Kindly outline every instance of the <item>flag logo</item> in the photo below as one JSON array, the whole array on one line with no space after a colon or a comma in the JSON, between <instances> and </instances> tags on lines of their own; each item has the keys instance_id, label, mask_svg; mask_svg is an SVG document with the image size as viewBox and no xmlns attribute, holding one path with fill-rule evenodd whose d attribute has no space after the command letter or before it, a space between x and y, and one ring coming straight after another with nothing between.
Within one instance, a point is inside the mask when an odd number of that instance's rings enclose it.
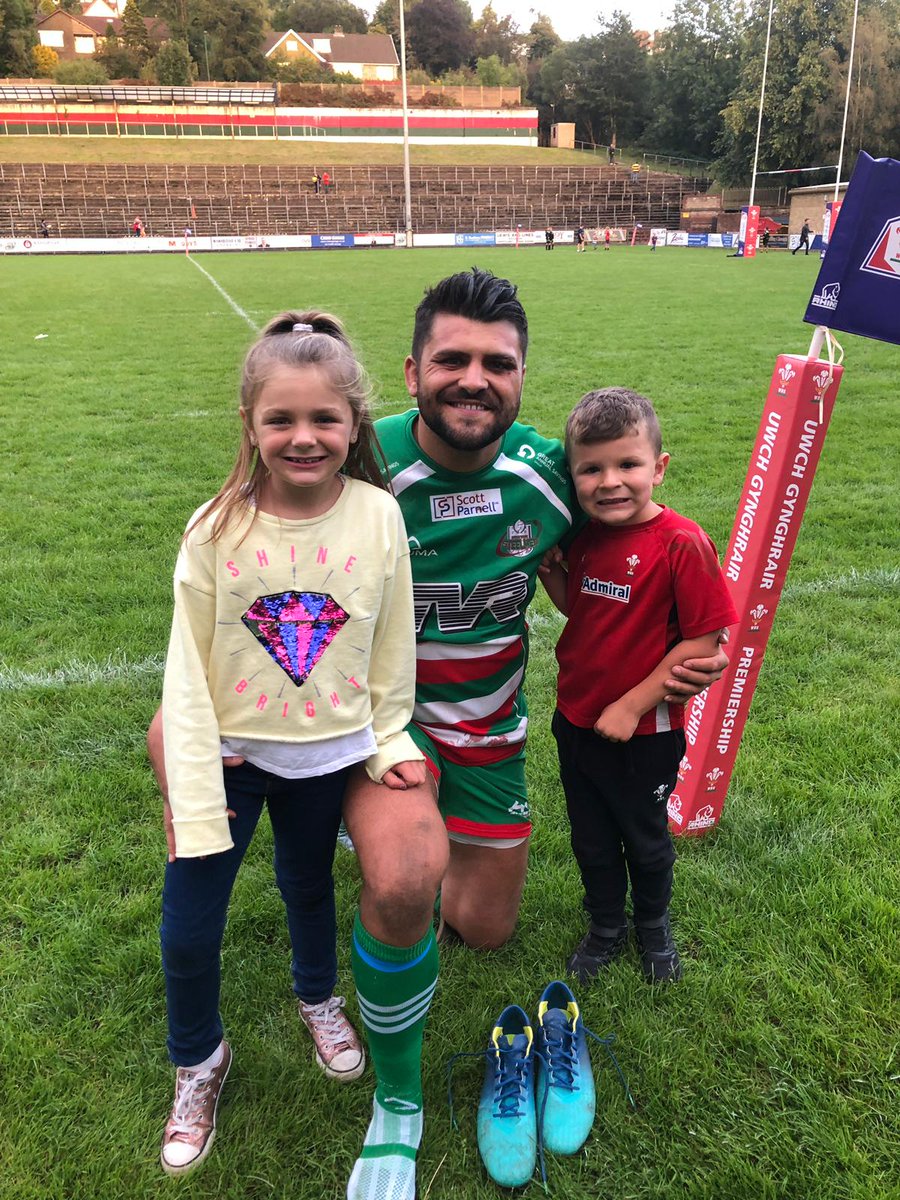
<instances>
[{"instance_id":1,"label":"flag logo","mask_svg":"<svg viewBox=\"0 0 900 1200\"><path fill-rule=\"evenodd\" d=\"M900 278L900 216L894 216L886 222L862 265L861 270L884 276Z\"/></svg>"}]
</instances>

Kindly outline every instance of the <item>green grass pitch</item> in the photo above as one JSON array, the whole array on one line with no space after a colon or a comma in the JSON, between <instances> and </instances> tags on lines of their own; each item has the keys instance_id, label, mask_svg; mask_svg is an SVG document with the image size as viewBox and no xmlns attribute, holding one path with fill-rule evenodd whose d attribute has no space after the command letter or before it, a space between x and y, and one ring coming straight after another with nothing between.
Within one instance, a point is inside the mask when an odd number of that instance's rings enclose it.
<instances>
[{"instance_id":1,"label":"green grass pitch","mask_svg":"<svg viewBox=\"0 0 900 1200\"><path fill-rule=\"evenodd\" d=\"M156 927L165 852L158 799L144 755L143 734L159 698L174 556L186 518L224 479L236 444L237 371L252 330L194 265L178 256L4 259L0 281L3 623L0 686L3 718L0 886L0 1197L18 1200L127 1200L173 1196L233 1200L340 1198L368 1121L372 1076L342 1088L321 1076L291 1001L287 934L271 871L269 830L261 827L236 888L225 949L223 1011L236 1056L220 1115L218 1143L204 1168L180 1184L163 1177L157 1146L172 1094ZM898 1036L900 623L896 381L900 349L846 336L846 372L719 830L680 844L673 911L687 969L678 987L649 989L631 955L580 996L588 1025L615 1042L638 1107L630 1112L609 1065L596 1056L600 1112L581 1155L549 1161L549 1195L564 1200L878 1200L896 1197L900 1102ZM701 522L724 551L776 353L806 351L812 330L801 322L817 263L774 253L746 263L711 250L615 251L497 249L199 256L199 261L257 326L282 307L322 307L344 318L374 379L381 413L407 406L401 372L416 303L427 283L477 262L519 282L532 333L522 417L547 434L560 434L568 408L586 389L618 382L646 392L657 404L672 463L660 498ZM457 1132L448 1123L443 1066L453 1051L481 1049L499 1009L513 1001L530 1010L584 928L549 729L558 620L542 597L533 610L529 776L537 818L519 932L505 949L486 955L448 950L425 1041L426 1136L420 1159L419 1200L479 1200L497 1196L478 1161L474 1117L481 1067L456 1069ZM352 993L347 945L358 878L355 859L341 852L337 866L342 991Z\"/></svg>"}]
</instances>

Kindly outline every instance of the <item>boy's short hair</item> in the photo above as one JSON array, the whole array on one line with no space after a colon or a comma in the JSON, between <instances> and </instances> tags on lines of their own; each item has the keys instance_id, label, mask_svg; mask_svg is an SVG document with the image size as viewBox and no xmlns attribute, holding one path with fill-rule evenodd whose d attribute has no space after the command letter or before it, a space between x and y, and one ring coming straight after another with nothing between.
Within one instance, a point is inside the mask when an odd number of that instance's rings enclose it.
<instances>
[{"instance_id":1,"label":"boy's short hair","mask_svg":"<svg viewBox=\"0 0 900 1200\"><path fill-rule=\"evenodd\" d=\"M629 389L621 387L611 387L588 392L576 405L568 417L565 434L565 444L567 457L574 445L615 440L644 428L657 456L662 452L662 437L658 419L652 404L649 399Z\"/></svg>"}]
</instances>

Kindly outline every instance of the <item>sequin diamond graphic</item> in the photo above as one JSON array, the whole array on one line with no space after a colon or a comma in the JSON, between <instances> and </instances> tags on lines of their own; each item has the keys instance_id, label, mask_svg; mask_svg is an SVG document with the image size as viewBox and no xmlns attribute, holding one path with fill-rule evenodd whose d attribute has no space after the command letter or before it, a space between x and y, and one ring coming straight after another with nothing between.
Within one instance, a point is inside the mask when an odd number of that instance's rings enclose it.
<instances>
[{"instance_id":1,"label":"sequin diamond graphic","mask_svg":"<svg viewBox=\"0 0 900 1200\"><path fill-rule=\"evenodd\" d=\"M242 621L278 665L299 688L304 683L336 635L349 619L349 614L327 593L287 591L282 593L259 597L242 616Z\"/></svg>"}]
</instances>

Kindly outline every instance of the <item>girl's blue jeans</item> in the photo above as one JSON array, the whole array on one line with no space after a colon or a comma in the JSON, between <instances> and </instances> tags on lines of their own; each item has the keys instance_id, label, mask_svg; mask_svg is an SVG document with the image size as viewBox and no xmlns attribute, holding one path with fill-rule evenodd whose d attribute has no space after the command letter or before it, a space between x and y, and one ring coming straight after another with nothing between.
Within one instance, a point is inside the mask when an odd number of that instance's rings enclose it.
<instances>
[{"instance_id":1,"label":"girl's blue jeans","mask_svg":"<svg viewBox=\"0 0 900 1200\"><path fill-rule=\"evenodd\" d=\"M348 769L309 779L287 780L248 764L225 768L226 802L236 815L230 821L233 849L203 858L179 858L167 864L162 899L161 948L167 995L170 1059L178 1066L193 1066L209 1057L222 1039L223 1029L219 1011L221 951L228 907L234 881L265 804L273 827L275 879L285 904L292 951L293 990L304 1003L318 1003L332 996L337 979L336 924L332 865Z\"/></svg>"}]
</instances>

